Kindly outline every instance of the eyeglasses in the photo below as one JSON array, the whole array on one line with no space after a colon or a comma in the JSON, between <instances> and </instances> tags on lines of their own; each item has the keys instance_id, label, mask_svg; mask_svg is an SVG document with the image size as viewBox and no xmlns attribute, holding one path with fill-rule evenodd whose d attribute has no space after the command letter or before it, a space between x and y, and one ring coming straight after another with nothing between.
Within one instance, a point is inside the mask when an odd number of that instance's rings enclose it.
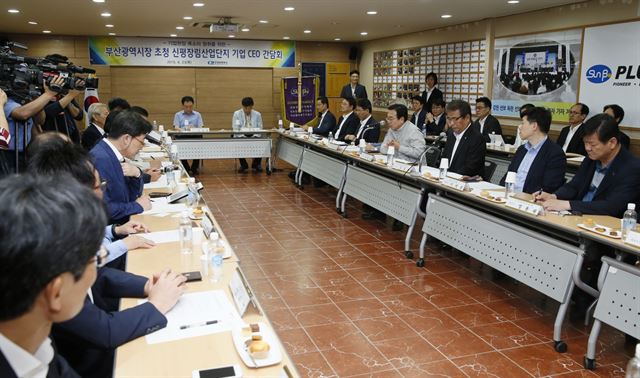
<instances>
[{"instance_id":1,"label":"eyeglasses","mask_svg":"<svg viewBox=\"0 0 640 378\"><path fill-rule=\"evenodd\" d=\"M387 122L388 120L389 122L397 120L397 117L387 117L385 118Z\"/></svg>"},{"instance_id":2,"label":"eyeglasses","mask_svg":"<svg viewBox=\"0 0 640 378\"><path fill-rule=\"evenodd\" d=\"M455 122L463 118L463 116L459 116L457 117L446 117L446 121L450 123Z\"/></svg>"},{"instance_id":3,"label":"eyeglasses","mask_svg":"<svg viewBox=\"0 0 640 378\"><path fill-rule=\"evenodd\" d=\"M104 190L106 188L107 184L107 180L104 179L103 178L97 186L94 186L94 190L100 189Z\"/></svg>"},{"instance_id":4,"label":"eyeglasses","mask_svg":"<svg viewBox=\"0 0 640 378\"><path fill-rule=\"evenodd\" d=\"M143 147L144 145L144 138L145 140L144 136L142 140L141 140L137 138L134 137L132 138L139 142Z\"/></svg>"},{"instance_id":5,"label":"eyeglasses","mask_svg":"<svg viewBox=\"0 0 640 378\"><path fill-rule=\"evenodd\" d=\"M96 267L99 268L103 267L107 263L107 259L110 253L109 252L104 246L101 246L99 250L96 254Z\"/></svg>"},{"instance_id":6,"label":"eyeglasses","mask_svg":"<svg viewBox=\"0 0 640 378\"><path fill-rule=\"evenodd\" d=\"M582 113L578 111L570 111L569 114L574 115L579 115Z\"/></svg>"}]
</instances>

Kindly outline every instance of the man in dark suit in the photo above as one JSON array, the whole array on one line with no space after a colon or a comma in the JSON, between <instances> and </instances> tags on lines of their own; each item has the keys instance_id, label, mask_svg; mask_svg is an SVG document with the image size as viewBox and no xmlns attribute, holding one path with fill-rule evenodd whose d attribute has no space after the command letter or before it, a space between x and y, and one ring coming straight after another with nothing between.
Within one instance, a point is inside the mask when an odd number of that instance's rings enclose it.
<instances>
[{"instance_id":1,"label":"man in dark suit","mask_svg":"<svg viewBox=\"0 0 640 378\"><path fill-rule=\"evenodd\" d=\"M107 181L104 200L107 206L111 223L121 224L126 223L131 215L140 213L151 208L150 197L142 195L143 185L142 170L124 161L124 157L131 159L141 150L144 145L145 136L152 130L151 124L138 114L130 111L123 111L116 116L110 126L108 137L101 140L90 152L95 160L95 165L102 178Z\"/></svg>"},{"instance_id":2,"label":"man in dark suit","mask_svg":"<svg viewBox=\"0 0 640 378\"><path fill-rule=\"evenodd\" d=\"M429 111L431 110L434 102L438 99L443 99L443 93L436 86L438 82L437 76L433 71L427 74L425 80L426 86L426 90L422 92L422 97L424 101L424 107Z\"/></svg>"},{"instance_id":3,"label":"man in dark suit","mask_svg":"<svg viewBox=\"0 0 640 378\"><path fill-rule=\"evenodd\" d=\"M47 176L22 175L0 180L0 231L3 246L0 250L0 314L0 377L79 377L55 351L48 336L53 323L68 321L80 312L87 292L96 279L96 251L100 248L107 219L103 205L90 190L67 175Z\"/></svg>"},{"instance_id":4,"label":"man in dark suit","mask_svg":"<svg viewBox=\"0 0 640 378\"><path fill-rule=\"evenodd\" d=\"M584 131L583 123L589 113L589 107L586 105L581 103L577 103L570 108L569 119L570 125L563 128L557 141L557 142L563 149L567 153L576 153L584 156L587 154L583 143Z\"/></svg>"},{"instance_id":5,"label":"man in dark suit","mask_svg":"<svg viewBox=\"0 0 640 378\"><path fill-rule=\"evenodd\" d=\"M313 128L313 133L324 137L328 136L329 132L333 132L336 126L336 121L335 117L329 110L328 98L326 96L322 96L318 98L316 106L320 118L318 122L318 126Z\"/></svg>"},{"instance_id":6,"label":"man in dark suit","mask_svg":"<svg viewBox=\"0 0 640 378\"><path fill-rule=\"evenodd\" d=\"M426 120L425 130L427 135L438 135L442 132L447 130L445 108L445 103L443 99L439 98L434 101L431 109L431 113L427 113Z\"/></svg>"},{"instance_id":7,"label":"man in dark suit","mask_svg":"<svg viewBox=\"0 0 640 378\"><path fill-rule=\"evenodd\" d=\"M447 141L443 153L442 158L447 158L449 162L449 171L466 176L484 176L484 165L486 150L486 145L480 133L471 126L471 109L468 102L461 100L453 100L446 105L446 118L450 129L447 135Z\"/></svg>"},{"instance_id":8,"label":"man in dark suit","mask_svg":"<svg viewBox=\"0 0 640 378\"><path fill-rule=\"evenodd\" d=\"M621 123L624 118L625 113L623 108L616 104L606 105L603 109L603 113L610 115L614 118L619 127ZM620 130L619 139L621 144L625 149L629 150L630 146L630 140L629 136Z\"/></svg>"},{"instance_id":9,"label":"man in dark suit","mask_svg":"<svg viewBox=\"0 0 640 378\"><path fill-rule=\"evenodd\" d=\"M552 117L551 112L547 109L540 107L536 107L524 112L519 130L520 137L528 142L518 148L509 166L508 172L516 172L515 192L535 193L541 190L545 192L554 192L565 183L566 157L560 146L548 138ZM500 181L503 186L506 176Z\"/></svg>"},{"instance_id":10,"label":"man in dark suit","mask_svg":"<svg viewBox=\"0 0 640 378\"><path fill-rule=\"evenodd\" d=\"M87 113L90 120L89 126L82 132L81 143L85 150L90 151L105 135L104 127L109 111L107 105L100 103L94 103L89 106Z\"/></svg>"},{"instance_id":11,"label":"man in dark suit","mask_svg":"<svg viewBox=\"0 0 640 378\"><path fill-rule=\"evenodd\" d=\"M425 128L427 114L430 109L428 110L424 107L425 103L423 98L420 96L414 96L410 99L412 100L412 105L413 113L410 122L417 126L422 132Z\"/></svg>"},{"instance_id":12,"label":"man in dark suit","mask_svg":"<svg viewBox=\"0 0 640 378\"><path fill-rule=\"evenodd\" d=\"M344 86L341 92L340 97L345 98L351 98L355 99L364 98L368 98L365 86L359 84L359 70L353 70L349 72L350 78L350 83Z\"/></svg>"},{"instance_id":13,"label":"man in dark suit","mask_svg":"<svg viewBox=\"0 0 640 378\"><path fill-rule=\"evenodd\" d=\"M344 141L345 136L351 134L355 134L359 126L359 121L357 116L354 111L356 104L356 100L352 97L344 97L341 102L340 109L343 114L338 121L338 123L334 132L334 138L339 141Z\"/></svg>"},{"instance_id":14,"label":"man in dark suit","mask_svg":"<svg viewBox=\"0 0 640 378\"><path fill-rule=\"evenodd\" d=\"M491 142L490 134L503 135L499 121L495 117L491 115L492 105L491 100L486 97L481 97L476 100L476 115L477 119L473 122L472 127L482 135L486 143Z\"/></svg>"},{"instance_id":15,"label":"man in dark suit","mask_svg":"<svg viewBox=\"0 0 640 378\"><path fill-rule=\"evenodd\" d=\"M359 120L359 125L355 134L350 134L345 136L345 141L350 142L354 142L355 146L359 145L361 139L365 140L368 143L377 143L380 135L380 125L372 116L372 103L367 99L358 99L355 112Z\"/></svg>"}]
</instances>

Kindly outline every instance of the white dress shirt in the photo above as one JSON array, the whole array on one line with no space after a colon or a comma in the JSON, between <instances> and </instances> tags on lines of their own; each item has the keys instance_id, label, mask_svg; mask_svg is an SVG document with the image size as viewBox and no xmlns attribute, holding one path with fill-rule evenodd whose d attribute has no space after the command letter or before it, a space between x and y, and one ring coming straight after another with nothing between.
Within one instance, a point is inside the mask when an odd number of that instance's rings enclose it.
<instances>
[{"instance_id":1,"label":"white dress shirt","mask_svg":"<svg viewBox=\"0 0 640 378\"><path fill-rule=\"evenodd\" d=\"M469 128L471 124L469 124L462 132L458 134L454 133L453 134L456 139L452 152L451 156L449 160L449 166L453 162L458 146L464 134Z\"/></svg>"},{"instance_id":2,"label":"white dress shirt","mask_svg":"<svg viewBox=\"0 0 640 378\"><path fill-rule=\"evenodd\" d=\"M346 122L347 120L353 112L353 111L349 113L344 115L342 121L339 126L339 127L334 136L337 139L340 134L341 130L343 126Z\"/></svg>"},{"instance_id":3,"label":"white dress shirt","mask_svg":"<svg viewBox=\"0 0 640 378\"><path fill-rule=\"evenodd\" d=\"M572 138L577 130L581 127L582 123L581 123L577 125L572 127L572 126L569 127L569 131L566 138L565 142L562 148L566 152L570 143Z\"/></svg>"},{"instance_id":4,"label":"white dress shirt","mask_svg":"<svg viewBox=\"0 0 640 378\"><path fill-rule=\"evenodd\" d=\"M432 90L429 90L428 86L426 89L426 94L425 103L428 102L429 99L433 91L436 87L435 86L430 89ZM428 111L430 110L428 109L427 109Z\"/></svg>"},{"instance_id":5,"label":"white dress shirt","mask_svg":"<svg viewBox=\"0 0 640 378\"><path fill-rule=\"evenodd\" d=\"M108 138L105 138L104 140L114 153L119 162L124 162L124 158L123 156L115 146L110 142Z\"/></svg>"},{"instance_id":6,"label":"white dress shirt","mask_svg":"<svg viewBox=\"0 0 640 378\"><path fill-rule=\"evenodd\" d=\"M364 130L368 121L371 117L371 115L364 120L360 121L360 126L356 134L356 139L363 137L361 135L361 134Z\"/></svg>"},{"instance_id":7,"label":"white dress shirt","mask_svg":"<svg viewBox=\"0 0 640 378\"><path fill-rule=\"evenodd\" d=\"M54 351L49 338L47 338L43 341L34 354L32 354L17 345L0 333L0 350L18 378L46 378L49 368L49 364L52 360L54 356Z\"/></svg>"},{"instance_id":8,"label":"white dress shirt","mask_svg":"<svg viewBox=\"0 0 640 378\"><path fill-rule=\"evenodd\" d=\"M105 134L105 133L104 129L100 127L100 126L95 123L91 123L100 133L100 134L104 136Z\"/></svg>"},{"instance_id":9,"label":"white dress shirt","mask_svg":"<svg viewBox=\"0 0 640 378\"><path fill-rule=\"evenodd\" d=\"M487 116L483 118L478 120L480 126L480 130L479 130L482 135L483 131L483 130L485 122L488 116L487 114Z\"/></svg>"}]
</instances>

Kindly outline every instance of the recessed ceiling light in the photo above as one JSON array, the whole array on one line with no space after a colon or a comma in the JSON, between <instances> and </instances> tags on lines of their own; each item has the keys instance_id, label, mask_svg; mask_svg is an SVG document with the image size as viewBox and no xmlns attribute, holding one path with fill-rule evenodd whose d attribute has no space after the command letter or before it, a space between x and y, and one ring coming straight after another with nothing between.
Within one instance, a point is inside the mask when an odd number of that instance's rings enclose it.
<instances>
[{"instance_id":1,"label":"recessed ceiling light","mask_svg":"<svg viewBox=\"0 0 640 378\"><path fill-rule=\"evenodd\" d=\"M105 12L101 13L101 16L104 17L110 17L111 15L112 14L108 12Z\"/></svg>"},{"instance_id":2,"label":"recessed ceiling light","mask_svg":"<svg viewBox=\"0 0 640 378\"><path fill-rule=\"evenodd\" d=\"M199 2L197 2L192 4L194 5L192 6L197 7L202 7L206 4Z\"/></svg>"},{"instance_id":3,"label":"recessed ceiling light","mask_svg":"<svg viewBox=\"0 0 640 378\"><path fill-rule=\"evenodd\" d=\"M231 34L232 35L228 35L229 38L235 38L235 35Z\"/></svg>"},{"instance_id":4,"label":"recessed ceiling light","mask_svg":"<svg viewBox=\"0 0 640 378\"><path fill-rule=\"evenodd\" d=\"M450 18L453 16L449 14L444 14L440 16L442 17L440 18L448 19L446 18Z\"/></svg>"},{"instance_id":5,"label":"recessed ceiling light","mask_svg":"<svg viewBox=\"0 0 640 378\"><path fill-rule=\"evenodd\" d=\"M12 13L15 14L20 13L20 11L16 9L10 9L9 8L8 13Z\"/></svg>"},{"instance_id":6,"label":"recessed ceiling light","mask_svg":"<svg viewBox=\"0 0 640 378\"><path fill-rule=\"evenodd\" d=\"M285 7L284 10L287 11L294 11L295 9L296 8L292 7L288 6L290 7Z\"/></svg>"},{"instance_id":7,"label":"recessed ceiling light","mask_svg":"<svg viewBox=\"0 0 640 378\"><path fill-rule=\"evenodd\" d=\"M93 2L98 3L103 3L106 1L104 0L92 0Z\"/></svg>"},{"instance_id":8,"label":"recessed ceiling light","mask_svg":"<svg viewBox=\"0 0 640 378\"><path fill-rule=\"evenodd\" d=\"M177 26L176 29L178 30L182 30L185 28L182 26Z\"/></svg>"},{"instance_id":9,"label":"recessed ceiling light","mask_svg":"<svg viewBox=\"0 0 640 378\"><path fill-rule=\"evenodd\" d=\"M107 34L110 36L116 36L116 33L111 32Z\"/></svg>"},{"instance_id":10,"label":"recessed ceiling light","mask_svg":"<svg viewBox=\"0 0 640 378\"><path fill-rule=\"evenodd\" d=\"M52 32L49 30L43 30L42 32L46 34L48 34Z\"/></svg>"},{"instance_id":11,"label":"recessed ceiling light","mask_svg":"<svg viewBox=\"0 0 640 378\"><path fill-rule=\"evenodd\" d=\"M334 41L341 41L341 38L334 38Z\"/></svg>"},{"instance_id":12,"label":"recessed ceiling light","mask_svg":"<svg viewBox=\"0 0 640 378\"><path fill-rule=\"evenodd\" d=\"M268 23L268 20L259 20L259 23L266 24Z\"/></svg>"},{"instance_id":13,"label":"recessed ceiling light","mask_svg":"<svg viewBox=\"0 0 640 378\"><path fill-rule=\"evenodd\" d=\"M241 31L244 32L249 32L250 30L251 29L244 27L246 28L242 28Z\"/></svg>"},{"instance_id":14,"label":"recessed ceiling light","mask_svg":"<svg viewBox=\"0 0 640 378\"><path fill-rule=\"evenodd\" d=\"M37 25L38 23L34 21L28 21L29 24L33 25Z\"/></svg>"},{"instance_id":15,"label":"recessed ceiling light","mask_svg":"<svg viewBox=\"0 0 640 378\"><path fill-rule=\"evenodd\" d=\"M170 37L177 37L177 34L170 34Z\"/></svg>"},{"instance_id":16,"label":"recessed ceiling light","mask_svg":"<svg viewBox=\"0 0 640 378\"><path fill-rule=\"evenodd\" d=\"M194 18L190 16L184 16L183 19L186 20L191 20Z\"/></svg>"},{"instance_id":17,"label":"recessed ceiling light","mask_svg":"<svg viewBox=\"0 0 640 378\"><path fill-rule=\"evenodd\" d=\"M115 26L112 24L106 24L105 27L109 28L113 28Z\"/></svg>"},{"instance_id":18,"label":"recessed ceiling light","mask_svg":"<svg viewBox=\"0 0 640 378\"><path fill-rule=\"evenodd\" d=\"M370 15L375 15L379 12L375 11L367 11L367 14Z\"/></svg>"},{"instance_id":19,"label":"recessed ceiling light","mask_svg":"<svg viewBox=\"0 0 640 378\"><path fill-rule=\"evenodd\" d=\"M288 40L291 38L288 36L284 36L283 38L284 40Z\"/></svg>"},{"instance_id":20,"label":"recessed ceiling light","mask_svg":"<svg viewBox=\"0 0 640 378\"><path fill-rule=\"evenodd\" d=\"M311 30L304 30L304 33L307 34L311 33Z\"/></svg>"},{"instance_id":21,"label":"recessed ceiling light","mask_svg":"<svg viewBox=\"0 0 640 378\"><path fill-rule=\"evenodd\" d=\"M368 32L361 32L360 35L364 36L368 35Z\"/></svg>"},{"instance_id":22,"label":"recessed ceiling light","mask_svg":"<svg viewBox=\"0 0 640 378\"><path fill-rule=\"evenodd\" d=\"M510 0L506 2L509 4L517 4L521 1L517 0Z\"/></svg>"}]
</instances>

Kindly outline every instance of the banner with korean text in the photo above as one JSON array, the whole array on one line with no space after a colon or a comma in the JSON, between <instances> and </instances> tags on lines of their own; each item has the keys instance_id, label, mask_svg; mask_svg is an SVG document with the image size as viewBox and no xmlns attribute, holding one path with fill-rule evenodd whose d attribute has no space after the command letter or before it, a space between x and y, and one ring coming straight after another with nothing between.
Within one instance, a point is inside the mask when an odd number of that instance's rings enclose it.
<instances>
[{"instance_id":1,"label":"banner with korean text","mask_svg":"<svg viewBox=\"0 0 640 378\"><path fill-rule=\"evenodd\" d=\"M582 68L582 75L580 83L580 101L588 105L593 113L600 113L604 106L611 104L620 105L626 112L620 126L640 127L640 38L640 21L585 28Z\"/></svg>"},{"instance_id":2,"label":"banner with korean text","mask_svg":"<svg viewBox=\"0 0 640 378\"><path fill-rule=\"evenodd\" d=\"M148 38L118 37L89 37L89 44L90 62L94 65L129 66L168 66L203 67L295 67L295 41L226 40L208 39Z\"/></svg>"},{"instance_id":3,"label":"banner with korean text","mask_svg":"<svg viewBox=\"0 0 640 378\"><path fill-rule=\"evenodd\" d=\"M284 115L283 118L286 122L285 127L287 127L289 122L293 122L297 125L303 125L307 124L315 119L317 115L315 106L318 96L318 77L315 76L301 77L301 85L298 87L298 77L294 77L282 78L281 87L281 103ZM299 87L301 90L301 102L299 102L298 91ZM297 107L301 103L301 110Z\"/></svg>"}]
</instances>

